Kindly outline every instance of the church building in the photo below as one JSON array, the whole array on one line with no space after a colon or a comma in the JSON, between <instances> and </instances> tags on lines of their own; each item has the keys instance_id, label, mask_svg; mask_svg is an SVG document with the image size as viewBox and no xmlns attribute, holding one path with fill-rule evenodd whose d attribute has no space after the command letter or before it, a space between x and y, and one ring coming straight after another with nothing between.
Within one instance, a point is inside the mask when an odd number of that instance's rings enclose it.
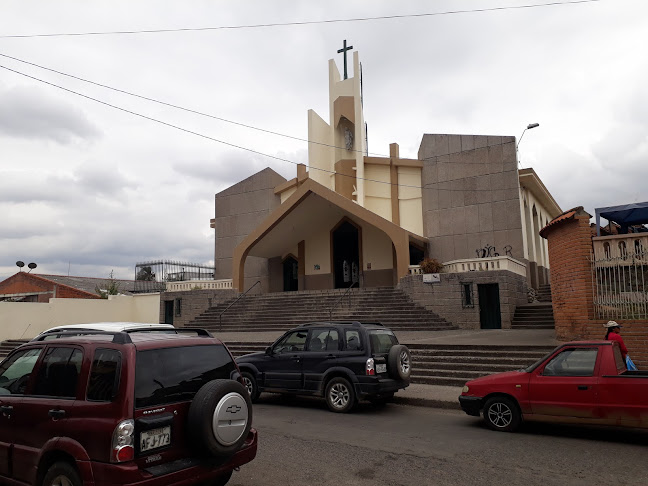
<instances>
[{"instance_id":1,"label":"church building","mask_svg":"<svg viewBox=\"0 0 648 486\"><path fill-rule=\"evenodd\" d=\"M539 237L538 231L562 211L533 169L518 169L516 139L512 136L427 134L422 137L417 159L400 158L398 143L382 149L389 157L369 156L362 98L361 67L357 50L352 57L353 76L347 76L345 50L344 75L340 74L334 60L329 60L329 121L312 110L308 112L308 165L298 165L295 178L287 180L268 167L215 195L215 217L210 221L215 233L215 279L232 279L232 287L241 293L259 280L263 292L334 289L339 288L396 286L405 275L420 272L419 264L425 257L437 259L450 272L497 269L514 270L525 277L528 285L537 288L550 280L546 241Z\"/></svg>"}]
</instances>

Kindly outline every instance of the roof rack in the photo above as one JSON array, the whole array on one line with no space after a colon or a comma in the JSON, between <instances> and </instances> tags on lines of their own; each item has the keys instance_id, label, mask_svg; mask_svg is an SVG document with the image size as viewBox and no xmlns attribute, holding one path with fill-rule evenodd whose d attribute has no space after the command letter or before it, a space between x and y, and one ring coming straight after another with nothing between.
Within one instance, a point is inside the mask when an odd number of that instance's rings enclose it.
<instances>
[{"instance_id":1,"label":"roof rack","mask_svg":"<svg viewBox=\"0 0 648 486\"><path fill-rule=\"evenodd\" d=\"M132 343L130 333L153 332L165 331L168 333L182 334L183 333L195 332L198 336L209 337L214 337L207 330L200 328L178 328L172 329L162 327L158 328L138 328L121 331L80 330L70 330L58 332L46 333L39 335L31 341L42 341L49 340L53 338L59 338L94 335L113 335L112 343L123 344Z\"/></svg>"}]
</instances>

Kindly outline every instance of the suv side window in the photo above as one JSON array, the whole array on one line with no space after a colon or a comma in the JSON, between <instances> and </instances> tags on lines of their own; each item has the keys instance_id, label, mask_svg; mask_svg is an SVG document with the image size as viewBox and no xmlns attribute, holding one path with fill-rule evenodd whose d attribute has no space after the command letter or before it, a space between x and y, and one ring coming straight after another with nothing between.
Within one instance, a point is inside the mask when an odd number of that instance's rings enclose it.
<instances>
[{"instance_id":1,"label":"suv side window","mask_svg":"<svg viewBox=\"0 0 648 486\"><path fill-rule=\"evenodd\" d=\"M345 338L344 339L345 349L348 351L356 351L363 350L362 340L361 339L360 334L358 330L351 330L345 329L344 334Z\"/></svg>"},{"instance_id":2,"label":"suv side window","mask_svg":"<svg viewBox=\"0 0 648 486\"><path fill-rule=\"evenodd\" d=\"M308 345L308 351L318 352L319 351L337 351L339 348L339 341L337 329L313 329L311 333Z\"/></svg>"},{"instance_id":3,"label":"suv side window","mask_svg":"<svg viewBox=\"0 0 648 486\"><path fill-rule=\"evenodd\" d=\"M62 398L76 398L76 393L78 381L83 355L80 349L69 347L49 347L46 352L38 372L33 394L40 396L48 396Z\"/></svg>"},{"instance_id":4,"label":"suv side window","mask_svg":"<svg viewBox=\"0 0 648 486\"><path fill-rule=\"evenodd\" d=\"M111 401L116 394L119 387L119 380L121 365L121 353L113 349L96 349L91 369L90 374L87 392L87 399L91 401Z\"/></svg>"},{"instance_id":5,"label":"suv side window","mask_svg":"<svg viewBox=\"0 0 648 486\"><path fill-rule=\"evenodd\" d=\"M0 395L23 395L34 367L40 355L42 348L33 348L21 352L17 352L0 367Z\"/></svg>"},{"instance_id":6,"label":"suv side window","mask_svg":"<svg viewBox=\"0 0 648 486\"><path fill-rule=\"evenodd\" d=\"M290 333L280 340L274 347L273 351L278 354L288 352L295 352L304 351L305 347L306 339L308 334L308 330L301 330Z\"/></svg>"}]
</instances>

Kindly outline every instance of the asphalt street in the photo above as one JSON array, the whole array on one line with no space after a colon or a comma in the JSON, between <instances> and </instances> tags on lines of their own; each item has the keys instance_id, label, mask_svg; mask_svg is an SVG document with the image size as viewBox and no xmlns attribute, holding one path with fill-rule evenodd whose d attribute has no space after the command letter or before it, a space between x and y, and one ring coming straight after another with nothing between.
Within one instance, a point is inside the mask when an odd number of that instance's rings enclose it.
<instances>
[{"instance_id":1,"label":"asphalt street","mask_svg":"<svg viewBox=\"0 0 648 486\"><path fill-rule=\"evenodd\" d=\"M261 434L257 458L235 474L229 484L242 486L303 485L546 485L648 485L648 431L585 426L531 423L524 424L520 431L512 434L491 431L478 419L457 411L390 404L379 409L365 403L352 413L342 415L329 412L323 401L301 398L290 400L271 395L263 395L254 408L254 425Z\"/></svg>"}]
</instances>

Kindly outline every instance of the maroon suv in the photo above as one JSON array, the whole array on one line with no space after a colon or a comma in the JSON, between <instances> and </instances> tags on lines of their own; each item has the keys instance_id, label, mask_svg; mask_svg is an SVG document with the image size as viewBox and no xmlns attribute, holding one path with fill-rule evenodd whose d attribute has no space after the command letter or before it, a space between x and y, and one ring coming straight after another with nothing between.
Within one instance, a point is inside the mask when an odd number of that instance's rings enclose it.
<instances>
[{"instance_id":1,"label":"maroon suv","mask_svg":"<svg viewBox=\"0 0 648 486\"><path fill-rule=\"evenodd\" d=\"M226 485L234 469L254 459L257 448L257 432L251 428L252 406L236 365L228 349L204 330L177 333L149 332L100 332L84 335L67 332L44 335L16 349L0 365L0 483L56 486L105 485L187 485L205 482L214 485Z\"/></svg>"}]
</instances>

